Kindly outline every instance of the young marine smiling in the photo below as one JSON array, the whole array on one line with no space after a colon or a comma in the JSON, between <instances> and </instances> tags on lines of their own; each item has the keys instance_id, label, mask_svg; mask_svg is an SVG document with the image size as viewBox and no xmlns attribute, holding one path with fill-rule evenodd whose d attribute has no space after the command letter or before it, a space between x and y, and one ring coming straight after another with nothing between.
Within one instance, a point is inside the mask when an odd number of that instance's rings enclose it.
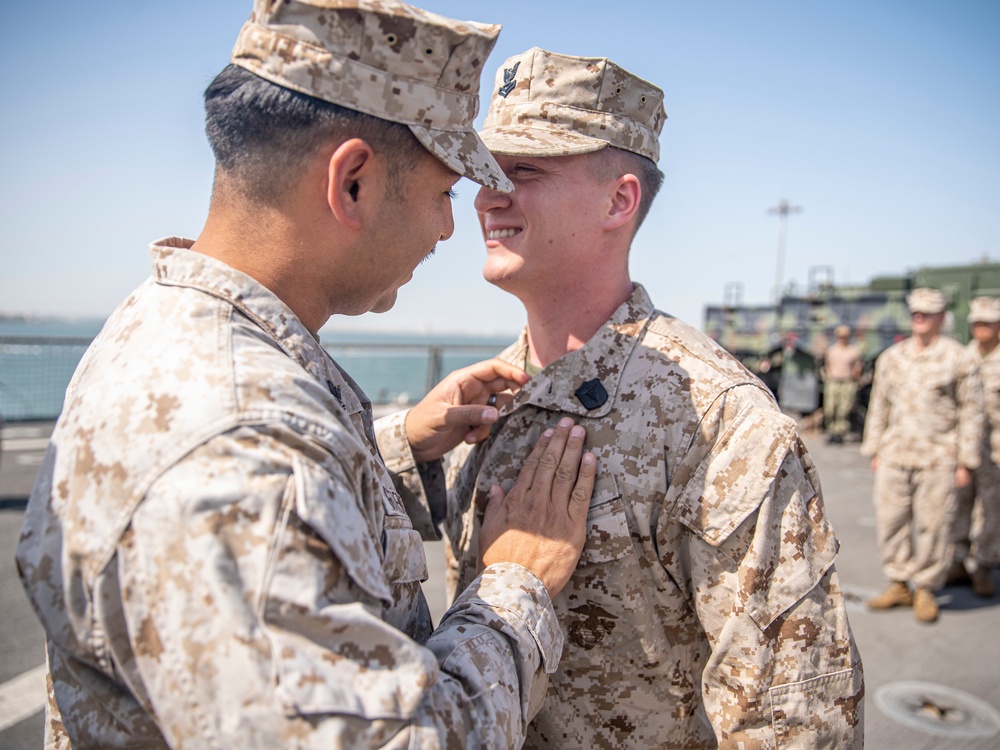
<instances>
[{"instance_id":1,"label":"young marine smiling","mask_svg":"<svg viewBox=\"0 0 1000 750\"><path fill-rule=\"evenodd\" d=\"M553 602L567 640L562 661L551 677L542 709L530 725L525 748L742 748L817 747L860 748L863 741L863 675L834 561L838 545L826 515L816 470L792 420L783 415L762 383L707 337L654 307L642 285L632 282L627 265L631 243L663 179L656 165L664 117L662 91L604 58L571 57L535 48L507 60L496 75L491 104L481 135L515 189L511 194L483 186L475 200L486 248L484 278L520 299L528 317L525 331L500 357L536 374L515 396L502 399L501 418L485 441L456 449L448 458L449 508L445 524L455 557L456 594L476 576L482 529L481 503L495 484L510 486L535 437L568 415L587 428L588 447L599 459L583 554L569 583Z\"/></svg>"}]
</instances>

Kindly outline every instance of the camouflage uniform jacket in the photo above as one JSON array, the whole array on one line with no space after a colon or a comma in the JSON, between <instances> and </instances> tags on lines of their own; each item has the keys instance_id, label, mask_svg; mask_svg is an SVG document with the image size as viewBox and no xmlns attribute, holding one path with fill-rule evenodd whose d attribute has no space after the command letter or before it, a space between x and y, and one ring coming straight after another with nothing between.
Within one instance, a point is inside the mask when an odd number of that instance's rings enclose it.
<instances>
[{"instance_id":1,"label":"camouflage uniform jacket","mask_svg":"<svg viewBox=\"0 0 1000 750\"><path fill-rule=\"evenodd\" d=\"M891 346L877 358L861 453L907 468L954 468L958 463L972 469L979 467L983 424L983 406L981 382L976 359L967 349L950 337L941 336L929 346L921 351L912 337Z\"/></svg>"},{"instance_id":2,"label":"camouflage uniform jacket","mask_svg":"<svg viewBox=\"0 0 1000 750\"><path fill-rule=\"evenodd\" d=\"M422 541L412 528L394 484L375 448L369 402L286 306L256 281L188 248L191 241L169 238L152 247L154 274L112 316L75 373L28 507L17 555L23 583L47 633L50 699L46 732L48 746L86 748L518 747L527 725L529 693L557 663L563 639L544 588L530 572L516 565L493 565L461 596L434 634L419 582L427 577Z\"/></svg>"},{"instance_id":3,"label":"camouflage uniform jacket","mask_svg":"<svg viewBox=\"0 0 1000 750\"><path fill-rule=\"evenodd\" d=\"M1000 466L1000 416L1000 346L984 356L980 353L978 342L972 340L967 347L979 364L979 370L983 393L984 413L984 420L983 459Z\"/></svg>"},{"instance_id":4,"label":"camouflage uniform jacket","mask_svg":"<svg viewBox=\"0 0 1000 750\"><path fill-rule=\"evenodd\" d=\"M562 660L551 680L543 708L530 727L526 747L605 748L702 748L861 747L863 675L834 565L837 543L823 507L818 477L792 420L782 415L761 383L707 337L655 309L640 286L583 348L559 358L521 389L486 442L452 454L447 532L459 560L459 588L474 576L479 522L474 503L494 482L508 488L541 430L568 414L587 428L587 445L599 458L599 471L588 520L588 537L576 574L554 603L567 639ZM500 356L516 364L525 362L525 334Z\"/></svg>"}]
</instances>

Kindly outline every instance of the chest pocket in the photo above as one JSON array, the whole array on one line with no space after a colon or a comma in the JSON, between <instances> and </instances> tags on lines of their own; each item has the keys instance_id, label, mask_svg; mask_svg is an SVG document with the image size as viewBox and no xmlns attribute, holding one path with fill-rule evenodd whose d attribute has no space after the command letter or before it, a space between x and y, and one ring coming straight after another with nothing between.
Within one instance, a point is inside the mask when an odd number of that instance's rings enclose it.
<instances>
[{"instance_id":1,"label":"chest pocket","mask_svg":"<svg viewBox=\"0 0 1000 750\"><path fill-rule=\"evenodd\" d=\"M669 647L655 604L655 591L643 569L634 544L625 505L613 476L607 475L600 478L595 488L587 521L587 537L577 568L570 581L554 602L557 613L566 633L567 647L561 665L561 673L578 676L584 673L597 684L611 684L622 676L661 661Z\"/></svg>"},{"instance_id":2,"label":"chest pocket","mask_svg":"<svg viewBox=\"0 0 1000 750\"><path fill-rule=\"evenodd\" d=\"M629 528L622 501L614 477L609 475L601 478L595 486L588 515L586 527L587 534L585 544L578 565L582 567L604 563L610 563L628 555L634 555Z\"/></svg>"},{"instance_id":3,"label":"chest pocket","mask_svg":"<svg viewBox=\"0 0 1000 750\"><path fill-rule=\"evenodd\" d=\"M957 382L953 371L950 367L943 365L937 365L927 369L923 379L925 386L935 397L955 399Z\"/></svg>"},{"instance_id":4,"label":"chest pocket","mask_svg":"<svg viewBox=\"0 0 1000 750\"><path fill-rule=\"evenodd\" d=\"M412 524L403 506L402 500L390 482L386 484L387 478L381 486L385 515L382 534L383 560L383 570L390 585L396 585L426 581L429 575L421 535L413 529Z\"/></svg>"}]
</instances>

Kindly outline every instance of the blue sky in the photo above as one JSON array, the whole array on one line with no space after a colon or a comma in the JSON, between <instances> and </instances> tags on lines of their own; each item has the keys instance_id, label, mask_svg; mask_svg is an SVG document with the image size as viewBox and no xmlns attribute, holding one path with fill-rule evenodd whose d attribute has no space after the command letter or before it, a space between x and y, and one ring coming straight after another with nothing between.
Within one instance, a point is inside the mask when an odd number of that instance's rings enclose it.
<instances>
[{"instance_id":1,"label":"blue sky","mask_svg":"<svg viewBox=\"0 0 1000 750\"><path fill-rule=\"evenodd\" d=\"M632 249L632 278L644 283L659 307L700 327L705 304L721 302L726 283L743 283L745 301L767 303L774 290L778 221L766 211L785 198L804 210L789 219L784 279L805 286L811 267L830 266L837 282L859 282L912 268L1000 258L1000 5L990 0L791 2L589 2L425 0L421 7L446 15L504 25L483 80L485 98L495 70L505 58L535 45L566 54L606 56L664 89L668 118L661 140L665 186ZM149 273L147 243L168 234L196 237L206 216L214 164L202 130L201 92L224 65L251 0L73 3L19 3L5 9L5 42L0 48L5 114L0 120L0 312L104 317ZM472 205L476 187L463 179L455 205L456 233L400 292L396 308L387 314L333 319L327 328L512 334L524 323L520 305L480 279L484 251Z\"/></svg>"}]
</instances>

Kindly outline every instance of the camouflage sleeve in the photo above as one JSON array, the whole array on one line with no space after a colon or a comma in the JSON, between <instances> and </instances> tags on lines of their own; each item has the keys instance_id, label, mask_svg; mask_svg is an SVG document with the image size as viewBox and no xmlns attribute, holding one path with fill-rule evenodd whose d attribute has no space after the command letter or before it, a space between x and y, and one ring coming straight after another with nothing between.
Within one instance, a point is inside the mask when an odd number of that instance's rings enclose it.
<instances>
[{"instance_id":1,"label":"camouflage sleeve","mask_svg":"<svg viewBox=\"0 0 1000 750\"><path fill-rule=\"evenodd\" d=\"M826 517L814 465L795 431L794 422L747 390L726 395L707 418L687 458L691 478L679 492L675 516L687 529L678 539L682 554L672 556L674 579L683 581L708 641L710 652L702 677L702 693L707 716L721 748L797 746L851 748L863 746L863 676L834 562L838 544Z\"/></svg>"},{"instance_id":2,"label":"camouflage sleeve","mask_svg":"<svg viewBox=\"0 0 1000 750\"><path fill-rule=\"evenodd\" d=\"M490 567L465 593L424 646L417 643L381 619L391 601L391 586L414 580L413 560L381 560L380 535L394 530L372 522L380 500L367 497L362 478L366 449L337 459L357 471L331 471L331 464L248 430L213 439L167 471L148 491L119 547L116 574L123 628L111 638L117 645L116 667L157 721L171 747L396 748L515 748L523 742L531 699L546 670L555 668L563 644L544 586L519 566Z\"/></svg>"},{"instance_id":3,"label":"camouflage sleeve","mask_svg":"<svg viewBox=\"0 0 1000 750\"><path fill-rule=\"evenodd\" d=\"M888 392L892 354L883 353L876 361L875 369L869 403L864 426L863 438L860 448L861 455L872 457L877 455L882 437L888 425L889 411Z\"/></svg>"},{"instance_id":4,"label":"camouflage sleeve","mask_svg":"<svg viewBox=\"0 0 1000 750\"><path fill-rule=\"evenodd\" d=\"M408 410L402 410L375 421L376 440L386 465L392 475L395 488L400 495L415 530L419 532L425 541L437 541L441 539L440 526L445 517L447 505L447 494L443 464L441 460L428 463L416 462L405 432L405 420Z\"/></svg>"},{"instance_id":5,"label":"camouflage sleeve","mask_svg":"<svg viewBox=\"0 0 1000 750\"><path fill-rule=\"evenodd\" d=\"M980 369L976 359L966 351L962 351L963 357L960 365L957 389L958 411L958 463L969 469L979 468L982 458L982 449L985 426L985 404Z\"/></svg>"}]
</instances>

